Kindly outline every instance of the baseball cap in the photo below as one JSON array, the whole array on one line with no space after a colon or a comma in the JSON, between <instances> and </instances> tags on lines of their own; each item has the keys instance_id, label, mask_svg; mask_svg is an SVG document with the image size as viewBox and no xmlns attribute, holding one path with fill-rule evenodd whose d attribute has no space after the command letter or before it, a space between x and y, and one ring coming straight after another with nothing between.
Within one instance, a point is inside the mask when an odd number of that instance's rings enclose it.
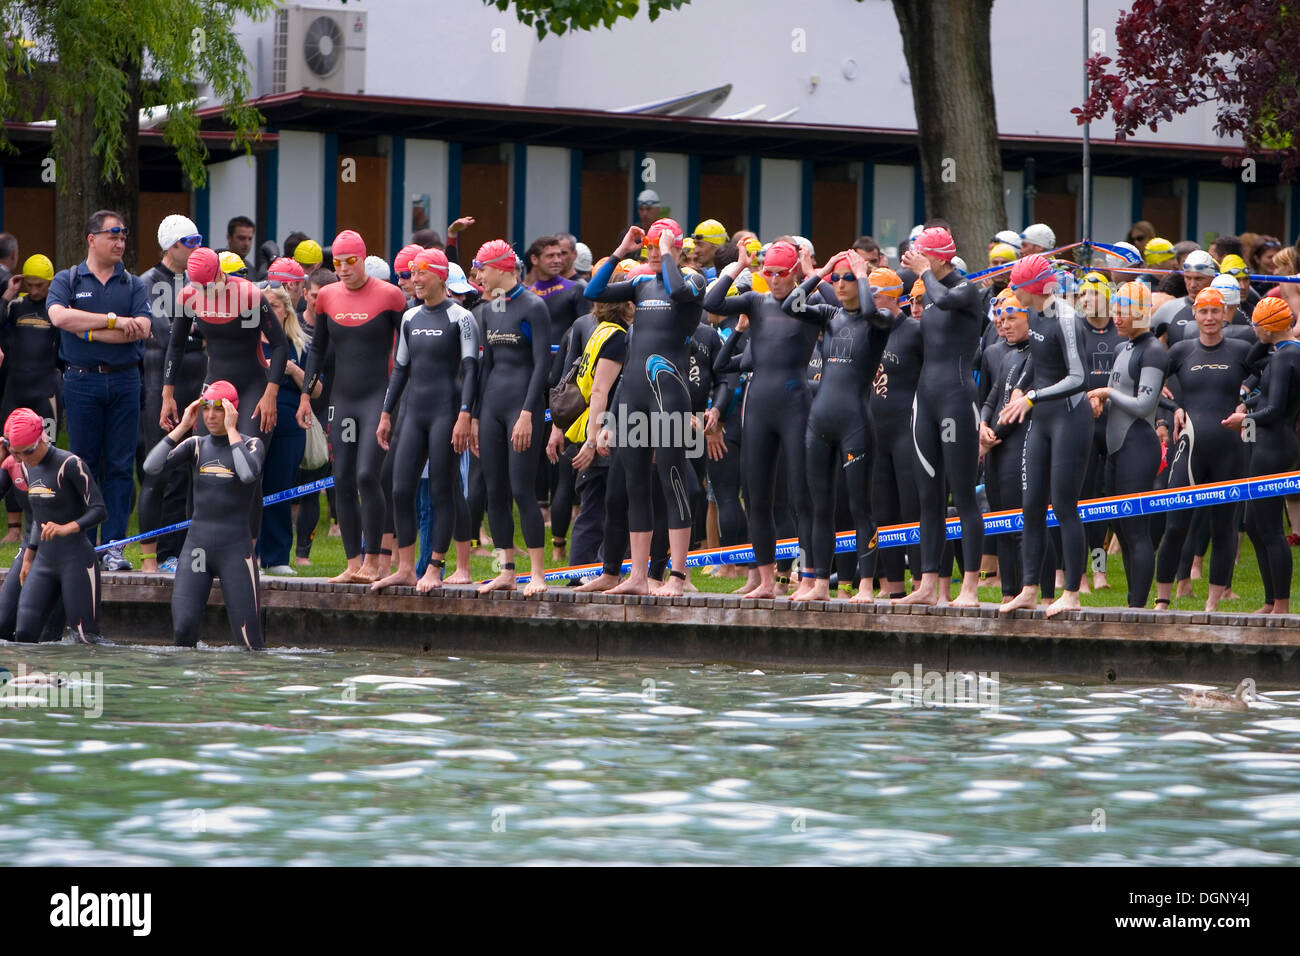
<instances>
[{"instance_id":1,"label":"baseball cap","mask_svg":"<svg viewBox=\"0 0 1300 956\"><path fill-rule=\"evenodd\" d=\"M462 267L456 263L449 263L446 281L446 287L448 291L458 294L466 294L476 291L474 286L469 282Z\"/></svg>"},{"instance_id":2,"label":"baseball cap","mask_svg":"<svg viewBox=\"0 0 1300 956\"><path fill-rule=\"evenodd\" d=\"M1053 249L1056 244L1056 238L1053 230L1044 223L1035 223L1025 229L1018 239L1022 241L1041 246L1045 249Z\"/></svg>"},{"instance_id":3,"label":"baseball cap","mask_svg":"<svg viewBox=\"0 0 1300 956\"><path fill-rule=\"evenodd\" d=\"M183 239L199 235L197 227L192 220L185 216L177 214L172 214L164 218L159 226L157 235L160 249L165 251Z\"/></svg>"},{"instance_id":4,"label":"baseball cap","mask_svg":"<svg viewBox=\"0 0 1300 956\"><path fill-rule=\"evenodd\" d=\"M637 196L637 206L656 206L661 205L660 197L653 189L645 189Z\"/></svg>"}]
</instances>

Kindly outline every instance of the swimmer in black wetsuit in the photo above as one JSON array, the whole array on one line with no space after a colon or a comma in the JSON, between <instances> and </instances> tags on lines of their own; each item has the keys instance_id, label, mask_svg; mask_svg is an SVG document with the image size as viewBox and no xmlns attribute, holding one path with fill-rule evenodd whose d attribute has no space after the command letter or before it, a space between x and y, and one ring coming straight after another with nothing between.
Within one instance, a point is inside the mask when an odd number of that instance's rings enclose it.
<instances>
[{"instance_id":1,"label":"swimmer in black wetsuit","mask_svg":"<svg viewBox=\"0 0 1300 956\"><path fill-rule=\"evenodd\" d=\"M877 288L901 292L902 281L889 269L869 273L865 260L854 249L832 257L819 273L813 273L782 304L790 315L803 308L820 315L824 326L822 376L808 416L806 436L807 479L813 507L811 589L798 591L791 600L828 600L830 571L835 549L835 524L836 472L842 470L856 536L858 593L854 601L869 602L875 598L870 574L876 548L876 527L871 514L871 478L872 444L867 401L897 311L897 300ZM806 302L828 273L833 283L840 306Z\"/></svg>"},{"instance_id":2,"label":"swimmer in black wetsuit","mask_svg":"<svg viewBox=\"0 0 1300 956\"><path fill-rule=\"evenodd\" d=\"M179 424L153 448L145 460L145 473L158 475L177 468L189 468L194 474L194 511L177 567L172 598L173 633L176 645L195 647L214 576L221 579L222 595L233 640L251 650L263 649L257 572L251 532L231 516L249 513L259 492L266 447L259 437L243 438L238 431L238 394L233 384L219 379L206 387L202 396L187 406ZM206 434L190 435L202 410Z\"/></svg>"},{"instance_id":3,"label":"swimmer in black wetsuit","mask_svg":"<svg viewBox=\"0 0 1300 956\"><path fill-rule=\"evenodd\" d=\"M38 641L55 601L62 598L68 625L83 643L94 643L99 634L99 568L90 539L85 532L103 522L108 513L98 487L82 459L69 452L52 446L45 440L43 419L35 411L24 408L13 411L5 422L4 433L13 456L22 464L33 516L19 573L22 590L18 604L15 639L21 642Z\"/></svg>"},{"instance_id":4,"label":"swimmer in black wetsuit","mask_svg":"<svg viewBox=\"0 0 1300 956\"><path fill-rule=\"evenodd\" d=\"M1223 337L1222 327L1227 318L1221 292L1206 287L1197 294L1195 313L1199 334L1176 343L1169 351L1169 381L1179 402L1174 421L1177 449L1170 467L1169 489L1211 482L1239 480L1247 472L1247 450L1239 435L1223 425L1239 404L1241 385L1251 372L1249 360L1250 344L1241 339ZM1230 579L1236 556L1237 507L1227 502L1206 508L1211 524L1212 550L1206 611L1216 610ZM1191 510L1170 511L1157 556L1156 573L1157 593L1156 610L1168 609L1180 555L1195 512Z\"/></svg>"},{"instance_id":5,"label":"swimmer in black wetsuit","mask_svg":"<svg viewBox=\"0 0 1300 956\"><path fill-rule=\"evenodd\" d=\"M705 281L699 273L683 273L675 260L682 246L682 228L673 219L657 220L646 234L632 226L608 261L594 273L584 295L596 302L632 301L636 305L617 409L606 415L606 425L623 420L629 435L650 431L649 440L618 450L627 485L631 564L630 577L609 592L677 596L683 592L692 523L687 468L686 444L694 426L686 377L689 361L688 342L701 320ZM668 580L651 589L648 568L653 530L653 497L652 468L659 475L667 518L671 567ZM644 243L648 249L648 264L655 274L610 284L609 280L620 259ZM650 428L635 428L637 421Z\"/></svg>"},{"instance_id":6,"label":"swimmer in black wetsuit","mask_svg":"<svg viewBox=\"0 0 1300 956\"><path fill-rule=\"evenodd\" d=\"M547 590L544 574L544 524L536 496L536 477L547 436L545 383L551 366L549 313L543 299L528 290L518 279L516 254L505 240L493 240L480 247L475 259L485 286L485 299L474 308L474 315L484 328L484 350L479 377L479 413L472 426L470 448L480 458L486 487L488 520L494 544L503 557L498 575L480 588L480 592L515 588L513 499L517 509L532 572L524 591L526 597Z\"/></svg>"},{"instance_id":7,"label":"swimmer in black wetsuit","mask_svg":"<svg viewBox=\"0 0 1300 956\"><path fill-rule=\"evenodd\" d=\"M414 286L423 303L404 314L395 361L378 428L378 443L388 451L393 412L404 393L407 397L404 425L392 448L394 500L399 570L372 585L372 591L395 585L417 586L422 593L441 586L445 557L458 518L462 528L468 528L468 508L460 483L460 454L470 445L471 413L477 391L477 373L480 348L474 316L448 296L444 285L450 266L442 250L422 250L410 261ZM427 465L434 510L432 559L419 583L415 577L416 495L420 477ZM454 583L470 583L466 539Z\"/></svg>"},{"instance_id":8,"label":"swimmer in black wetsuit","mask_svg":"<svg viewBox=\"0 0 1300 956\"><path fill-rule=\"evenodd\" d=\"M1086 541L1077 506L1093 432L1092 410L1086 398L1087 373L1084 364L1085 347L1083 324L1071 306L1055 294L1060 286L1049 261L1036 254L1018 260L1011 274L1011 286L1019 297L1027 298L1030 311L1030 361L1033 387L1008 403L999 414L999 424L1023 421L1033 410L1025 440L1023 472L1023 498L1022 591L999 607L1001 613L1037 606L1047 538L1046 511L1050 500L1061 530L1065 582L1061 596L1045 609L1048 617L1080 607L1078 594L1086 557Z\"/></svg>"},{"instance_id":9,"label":"swimmer in black wetsuit","mask_svg":"<svg viewBox=\"0 0 1300 956\"><path fill-rule=\"evenodd\" d=\"M13 640L17 621L17 614L21 591L21 569L27 542L23 539L0 589L0 640ZM5 437L0 436L0 496L4 495L12 488L21 490L21 502L28 527L31 527L31 511L26 494L26 483L21 463L10 454ZM56 601L43 630L42 642L60 641L64 630L64 618L61 601Z\"/></svg>"},{"instance_id":10,"label":"swimmer in black wetsuit","mask_svg":"<svg viewBox=\"0 0 1300 956\"><path fill-rule=\"evenodd\" d=\"M921 321L924 359L917 387L912 425L918 466L916 473L921 503L920 525L922 568L921 586L898 602L936 605L940 600L938 572L945 539L946 502L949 489L961 519L964 578L954 606L978 607L979 572L983 547L982 516L975 490L978 461L978 426L977 389L972 372L984 318L983 289L977 284L968 282L951 265L957 249L948 229L934 227L924 230L910 246L902 263L925 283L926 301Z\"/></svg>"},{"instance_id":11,"label":"swimmer in black wetsuit","mask_svg":"<svg viewBox=\"0 0 1300 956\"><path fill-rule=\"evenodd\" d=\"M1155 427L1157 409L1168 365L1168 353L1150 330L1152 309L1150 288L1141 282L1126 282L1117 288L1111 298L1111 315L1118 332L1128 340L1115 355L1109 385L1088 391L1095 415L1106 409L1107 473L1104 485L1107 493L1122 496L1152 491L1161 462L1160 442ZM1155 554L1147 517L1141 514L1115 521L1114 526L1119 539L1128 585L1128 607L1145 607L1155 570Z\"/></svg>"},{"instance_id":12,"label":"swimmer in black wetsuit","mask_svg":"<svg viewBox=\"0 0 1300 956\"><path fill-rule=\"evenodd\" d=\"M1297 439L1296 425L1300 412L1300 342L1296 338L1295 316L1284 299L1271 296L1260 299L1252 314L1252 321L1260 343L1273 349L1264 369L1258 394L1246 405L1242 405L1222 423L1228 428L1244 430L1248 421L1253 423L1254 430L1249 473L1251 477L1288 472L1300 467L1300 443ZM1248 501L1246 505L1246 529L1254 547L1265 593L1264 605L1257 613L1288 614L1293 566L1291 551L1283 531L1282 515L1284 499L1279 496Z\"/></svg>"}]
</instances>

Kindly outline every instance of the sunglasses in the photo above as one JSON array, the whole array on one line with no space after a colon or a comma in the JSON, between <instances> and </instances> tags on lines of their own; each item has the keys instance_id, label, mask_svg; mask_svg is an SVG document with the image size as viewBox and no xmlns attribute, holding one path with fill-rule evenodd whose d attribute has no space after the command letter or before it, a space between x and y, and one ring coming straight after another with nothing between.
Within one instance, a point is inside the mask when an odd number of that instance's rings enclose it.
<instances>
[{"instance_id":1,"label":"sunglasses","mask_svg":"<svg viewBox=\"0 0 1300 956\"><path fill-rule=\"evenodd\" d=\"M341 259L337 257L332 258L335 267L346 264L347 265L355 265L361 258L357 255L352 255Z\"/></svg>"},{"instance_id":2,"label":"sunglasses","mask_svg":"<svg viewBox=\"0 0 1300 956\"><path fill-rule=\"evenodd\" d=\"M396 273L398 280L409 280L412 276L413 272L411 269L406 271L400 271Z\"/></svg>"},{"instance_id":3,"label":"sunglasses","mask_svg":"<svg viewBox=\"0 0 1300 956\"><path fill-rule=\"evenodd\" d=\"M193 235L187 236L179 240L184 245L188 248L193 249L201 246L203 242L203 238L201 234L197 234Z\"/></svg>"},{"instance_id":4,"label":"sunglasses","mask_svg":"<svg viewBox=\"0 0 1300 956\"><path fill-rule=\"evenodd\" d=\"M99 235L108 235L114 238L126 238L129 234L129 228L122 226L112 227L98 231L92 234Z\"/></svg>"},{"instance_id":5,"label":"sunglasses","mask_svg":"<svg viewBox=\"0 0 1300 956\"><path fill-rule=\"evenodd\" d=\"M1277 241L1268 241L1261 244L1259 248L1262 250L1281 248L1281 243Z\"/></svg>"},{"instance_id":6,"label":"sunglasses","mask_svg":"<svg viewBox=\"0 0 1300 956\"><path fill-rule=\"evenodd\" d=\"M855 281L856 277L851 271L846 273L832 273L827 276L832 283L842 281Z\"/></svg>"}]
</instances>

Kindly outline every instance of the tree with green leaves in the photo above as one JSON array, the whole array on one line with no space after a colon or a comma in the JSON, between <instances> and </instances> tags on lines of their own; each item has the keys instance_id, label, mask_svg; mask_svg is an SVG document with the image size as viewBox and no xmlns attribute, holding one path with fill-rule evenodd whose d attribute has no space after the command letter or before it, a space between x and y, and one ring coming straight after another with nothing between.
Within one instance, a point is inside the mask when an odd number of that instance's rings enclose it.
<instances>
[{"instance_id":1,"label":"tree with green leaves","mask_svg":"<svg viewBox=\"0 0 1300 956\"><path fill-rule=\"evenodd\" d=\"M903 40L917 120L918 145L927 217L942 217L952 224L961 255L973 266L986 258L988 237L1006 226L1002 173L991 69L990 25L993 0L892 0ZM587 30L612 27L619 19L635 17L641 7L639 0L482 0L502 11L512 10L523 24L535 28L540 38L571 29ZM664 12L682 9L690 0L649 0L648 11L651 21Z\"/></svg>"},{"instance_id":2,"label":"tree with green leaves","mask_svg":"<svg viewBox=\"0 0 1300 956\"><path fill-rule=\"evenodd\" d=\"M85 253L84 222L95 209L111 208L132 219L139 197L138 118L141 108L166 109L166 119L159 125L165 142L175 150L185 176L196 187L206 183L206 154L196 115L196 88L205 83L223 105L237 145L247 149L259 133L263 117L245 102L249 94L248 66L234 29L240 13L261 20L276 9L275 0L29 0L0 0L0 115L16 121L54 120L51 156L55 172L57 235L55 254L58 264L78 261ZM0 126L0 147L10 145Z\"/></svg>"}]
</instances>

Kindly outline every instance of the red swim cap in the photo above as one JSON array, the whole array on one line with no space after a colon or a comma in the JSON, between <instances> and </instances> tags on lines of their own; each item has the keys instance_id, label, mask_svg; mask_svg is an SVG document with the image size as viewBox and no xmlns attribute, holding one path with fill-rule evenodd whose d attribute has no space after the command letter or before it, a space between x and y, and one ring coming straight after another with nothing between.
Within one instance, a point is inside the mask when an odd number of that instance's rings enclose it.
<instances>
[{"instance_id":1,"label":"red swim cap","mask_svg":"<svg viewBox=\"0 0 1300 956\"><path fill-rule=\"evenodd\" d=\"M793 269L799 261L799 252L793 244L783 241L778 241L771 244L764 256L763 269L769 269L784 270Z\"/></svg>"},{"instance_id":2,"label":"red swim cap","mask_svg":"<svg viewBox=\"0 0 1300 956\"><path fill-rule=\"evenodd\" d=\"M679 249L683 244L683 231L681 226L674 220L670 218L663 218L653 222L646 233L645 245L657 247L659 243L661 234L665 231L669 232L673 237L673 245Z\"/></svg>"},{"instance_id":3,"label":"red swim cap","mask_svg":"<svg viewBox=\"0 0 1300 956\"><path fill-rule=\"evenodd\" d=\"M421 248L419 253L412 258L411 265L420 264L444 279L449 275L449 260L443 251L438 249L425 249Z\"/></svg>"},{"instance_id":4,"label":"red swim cap","mask_svg":"<svg viewBox=\"0 0 1300 956\"><path fill-rule=\"evenodd\" d=\"M393 264L394 272L408 271L411 261L422 252L425 251L423 247L417 244L408 244L401 249L395 257Z\"/></svg>"},{"instance_id":5,"label":"red swim cap","mask_svg":"<svg viewBox=\"0 0 1300 956\"><path fill-rule=\"evenodd\" d=\"M191 253L186 265L185 272L192 281L205 285L213 282L221 271L218 254L210 248L200 246Z\"/></svg>"},{"instance_id":6,"label":"red swim cap","mask_svg":"<svg viewBox=\"0 0 1300 956\"><path fill-rule=\"evenodd\" d=\"M358 232L351 230L344 230L336 236L331 247L332 255L336 258L355 255L362 259L366 257L366 247L363 239Z\"/></svg>"},{"instance_id":7,"label":"red swim cap","mask_svg":"<svg viewBox=\"0 0 1300 956\"><path fill-rule=\"evenodd\" d=\"M1033 254L1017 260L1011 269L1010 287L1017 291L1022 289L1031 294L1045 294L1047 287L1056 282L1055 273L1047 259L1039 254Z\"/></svg>"},{"instance_id":8,"label":"red swim cap","mask_svg":"<svg viewBox=\"0 0 1300 956\"><path fill-rule=\"evenodd\" d=\"M307 278L302 267L296 260L285 257L279 257L270 266L267 273L268 279L284 282L303 281Z\"/></svg>"},{"instance_id":9,"label":"red swim cap","mask_svg":"<svg viewBox=\"0 0 1300 956\"><path fill-rule=\"evenodd\" d=\"M483 244L475 254L474 262L479 268L490 267L509 272L515 270L518 262L518 258L512 247L503 239L494 239Z\"/></svg>"},{"instance_id":10,"label":"red swim cap","mask_svg":"<svg viewBox=\"0 0 1300 956\"><path fill-rule=\"evenodd\" d=\"M955 242L950 232L942 227L931 227L926 229L912 242L912 247L923 253L950 263L956 254Z\"/></svg>"},{"instance_id":11,"label":"red swim cap","mask_svg":"<svg viewBox=\"0 0 1300 956\"><path fill-rule=\"evenodd\" d=\"M44 436L44 422L40 415L28 408L17 408L9 415L4 426L4 432L11 448L26 448L39 442Z\"/></svg>"},{"instance_id":12,"label":"red swim cap","mask_svg":"<svg viewBox=\"0 0 1300 956\"><path fill-rule=\"evenodd\" d=\"M218 380L206 386L201 396L204 401L220 400L229 403L238 409L238 393L235 387L227 380Z\"/></svg>"}]
</instances>

